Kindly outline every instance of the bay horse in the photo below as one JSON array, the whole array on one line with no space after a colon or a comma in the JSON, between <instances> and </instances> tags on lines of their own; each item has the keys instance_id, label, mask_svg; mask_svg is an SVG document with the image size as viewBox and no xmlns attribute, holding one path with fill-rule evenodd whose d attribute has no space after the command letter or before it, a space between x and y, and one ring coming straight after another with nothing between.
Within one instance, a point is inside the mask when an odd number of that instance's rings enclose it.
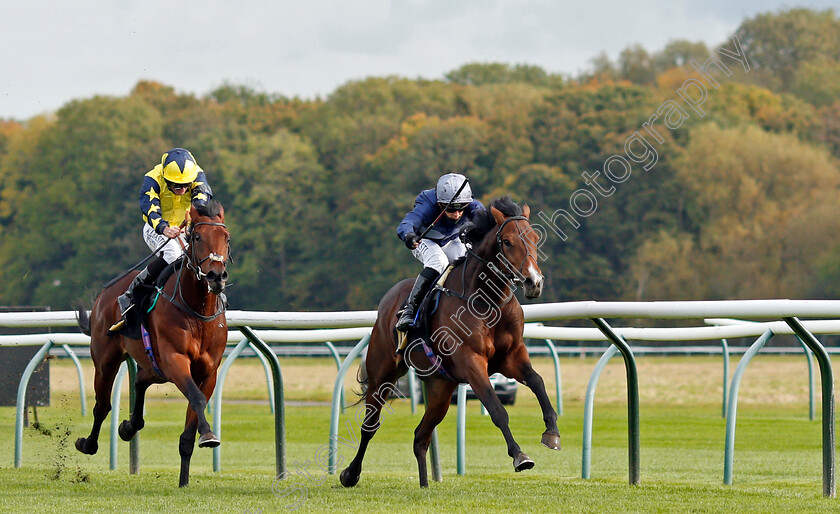
<instances>
[{"instance_id":1,"label":"bay horse","mask_svg":"<svg viewBox=\"0 0 840 514\"><path fill-rule=\"evenodd\" d=\"M80 452L91 455L97 453L100 428L111 408L111 390L120 364L130 355L138 365L135 383L136 393L131 419L122 421L118 431L121 439L128 442L144 425L143 412L146 389L153 384L172 382L188 400L185 428L180 437L179 450L181 459L179 487L187 486L189 482L189 468L197 430L199 434L198 447L214 447L220 444L219 438L214 435L204 413L209 398L214 390L217 372L227 341L227 327L224 301L220 296L224 290L228 276L226 266L229 256L230 235L224 223L224 210L218 201L211 200L205 205L193 205L188 214L187 246L183 264L167 279L152 310L148 312L146 322L150 343L149 354L141 340L110 332L109 328L122 317L117 300L137 273L131 273L104 288L95 300L90 315L80 308L78 315L79 325L83 332L91 337L91 354L95 367L95 396L94 419L90 436L77 439L75 446Z\"/></svg>"},{"instance_id":2,"label":"bay horse","mask_svg":"<svg viewBox=\"0 0 840 514\"><path fill-rule=\"evenodd\" d=\"M427 396L425 413L415 431L413 449L418 465L420 487L428 487L426 455L433 430L446 415L452 394L459 383L468 383L489 413L493 422L503 434L516 472L532 468L535 464L520 448L510 432L508 415L490 383L489 376L498 372L528 386L538 398L546 429L542 436L542 444L552 449L560 450L560 435L556 423L557 415L546 393L543 380L533 369L523 340L524 320L522 307L514 295L516 285L522 285L526 298L537 298L541 293L544 280L537 262L537 235L529 223L530 208L526 205L521 207L505 196L494 200L474 219L475 227L466 234L470 247L465 260L452 270L444 282L437 309L429 319L427 345L431 352L411 352L423 340L414 339L402 355L396 352L398 334L395 329L397 314L413 285L413 279L403 280L389 290L378 304L378 315L371 334L365 368L367 378L359 380L365 388L366 413L361 428L360 443L355 457L340 475L341 484L350 488L358 483L367 446L378 428L381 409L391 393L397 392L395 382L412 365L426 382ZM408 339L414 337L410 329Z\"/></svg>"}]
</instances>

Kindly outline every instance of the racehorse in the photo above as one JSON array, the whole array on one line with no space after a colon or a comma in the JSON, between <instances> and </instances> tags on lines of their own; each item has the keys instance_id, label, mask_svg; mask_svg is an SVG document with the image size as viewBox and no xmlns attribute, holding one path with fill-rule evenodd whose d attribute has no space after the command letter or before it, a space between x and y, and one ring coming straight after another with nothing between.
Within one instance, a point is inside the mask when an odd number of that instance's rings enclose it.
<instances>
[{"instance_id":1,"label":"racehorse","mask_svg":"<svg viewBox=\"0 0 840 514\"><path fill-rule=\"evenodd\" d=\"M535 464L520 448L509 430L508 415L490 383L489 375L499 372L528 386L536 396L542 411L546 429L542 436L542 444L552 449L560 450L560 435L556 423L557 415L546 393L543 380L533 369L523 340L524 318L521 306L514 294L517 285L522 285L526 298L537 298L541 293L544 279L537 263L537 235L529 223L530 208L526 205L521 207L506 197L493 200L474 220L475 227L466 234L469 249L465 260L451 271L445 280L437 308L428 321L427 351L411 352L423 342L421 338L414 338L404 353L396 352L398 334L395 328L397 312L404 303L413 283L411 279L401 281L388 291L378 305L378 315L371 334L365 368L367 378L359 380L365 387L366 410L357 454L340 476L341 485L352 487L358 483L367 446L378 428L381 408L392 393L398 392L394 384L412 365L426 382L427 396L425 413L415 431L413 450L418 464L420 487L428 487L426 456L433 429L442 421L449 407L451 395L459 383L469 383L505 439L516 472L532 468ZM409 341L416 335L410 330L408 335Z\"/></svg>"},{"instance_id":2,"label":"racehorse","mask_svg":"<svg viewBox=\"0 0 840 514\"><path fill-rule=\"evenodd\" d=\"M179 487L187 486L189 482L189 468L197 430L199 434L198 447L216 447L221 442L213 433L204 413L209 398L214 390L217 372L227 341L227 328L224 299L220 297L226 286L230 235L224 224L224 210L219 202L211 199L205 206L193 204L188 215L190 222L186 237L188 245L182 265L170 275L161 289L153 309L148 312L145 325L149 335L149 350L142 341L108 331L121 317L117 299L137 273L132 273L106 286L96 299L89 316L82 308L78 313L79 326L84 333L91 336L91 354L95 367L95 395L94 420L90 436L77 439L75 446L80 452L91 455L97 453L100 428L111 408L110 399L112 387L121 362L131 355L139 367L135 380L136 398L131 417L119 425L119 437L128 442L143 427L144 395L150 385L173 382L189 401L184 430L180 437L179 450L181 461Z\"/></svg>"}]
</instances>

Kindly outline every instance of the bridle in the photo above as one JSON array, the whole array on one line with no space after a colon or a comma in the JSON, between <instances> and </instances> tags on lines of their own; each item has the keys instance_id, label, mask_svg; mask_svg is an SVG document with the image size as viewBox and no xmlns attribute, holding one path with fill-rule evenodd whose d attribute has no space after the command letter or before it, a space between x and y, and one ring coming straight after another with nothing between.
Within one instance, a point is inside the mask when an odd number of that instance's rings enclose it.
<instances>
[{"instance_id":1,"label":"bridle","mask_svg":"<svg viewBox=\"0 0 840 514\"><path fill-rule=\"evenodd\" d=\"M472 249L468 247L468 255L473 257L485 264L496 274L504 278L512 284L522 284L524 280L523 270L528 258L532 256L530 246L525 241L524 234L518 223L514 223L519 233L520 238L525 245L526 250L526 254L517 270L510 272L504 272L492 262L485 259L475 253ZM519 215L507 218L500 224L495 234L496 244L502 259L508 262L512 267L512 264L505 254L501 233L504 228L508 223L523 220L529 220L524 216Z\"/></svg>"},{"instance_id":2,"label":"bridle","mask_svg":"<svg viewBox=\"0 0 840 514\"><path fill-rule=\"evenodd\" d=\"M203 272L201 265L208 260L212 262L220 262L225 269L227 262L230 258L230 244L228 240L228 258L212 252L202 259L198 260L195 254L195 246L194 242L195 234L195 227L202 225L213 226L220 226L226 228L225 223L213 222L198 222L190 227L187 240L190 256L185 263L186 267L195 273L196 277L199 281L207 281L207 273ZM180 239L178 240L186 254L186 249L184 249L183 243Z\"/></svg>"},{"instance_id":3,"label":"bridle","mask_svg":"<svg viewBox=\"0 0 840 514\"><path fill-rule=\"evenodd\" d=\"M198 313L188 305L183 295L180 278L185 267L194 272L197 279L208 283L207 287L209 292L209 281L207 281L207 274L202 271L201 266L205 261L220 262L226 267L227 262L230 258L230 244L228 240L228 258L211 252L208 256L198 260L195 254L195 227L202 225L226 227L224 223L214 222L198 222L190 227L187 238L188 250L184 247L184 241L178 238L179 243L184 251L184 263L179 267L175 283L175 288L179 299L175 300L175 291L172 296L165 293L162 288L158 287L158 294L162 296L185 313L204 322L212 321L226 311L226 303L221 297L221 293L216 297L217 305L216 313L208 316Z\"/></svg>"}]
</instances>

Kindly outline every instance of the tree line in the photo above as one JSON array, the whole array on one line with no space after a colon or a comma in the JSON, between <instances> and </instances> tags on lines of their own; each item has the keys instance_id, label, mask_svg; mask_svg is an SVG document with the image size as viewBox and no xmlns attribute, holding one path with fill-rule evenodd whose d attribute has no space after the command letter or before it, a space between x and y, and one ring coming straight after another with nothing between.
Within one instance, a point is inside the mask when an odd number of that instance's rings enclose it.
<instances>
[{"instance_id":1,"label":"tree line","mask_svg":"<svg viewBox=\"0 0 840 514\"><path fill-rule=\"evenodd\" d=\"M679 90L696 95L685 84L706 80L696 67L733 45L731 40L711 49L702 43L678 40L651 54L637 44L626 48L615 63L603 54L593 58L591 69L577 77L552 74L536 66L470 62L438 80L374 77L346 83L323 99L301 100L228 83L206 95L180 94L168 85L143 80L125 97L100 96L71 101L53 114L23 121L0 120L0 304L47 305L59 310L90 303L102 284L147 255L137 200L142 177L169 147L190 148L224 206L232 240L230 304L237 309L282 310L372 309L394 281L416 274L419 266L396 238L395 228L419 192L448 170L465 173L481 201L505 194L529 205L546 229L541 247L546 284L543 301L838 297L840 287L840 20L834 12L793 9L746 18L735 33L750 68L733 66L731 76L715 75L720 87L707 88L700 115L687 116L677 128L646 139L658 159L648 171L636 162L631 176L597 198L597 209L581 200L581 216L559 236L546 223L582 189L591 188L595 171L601 173L597 186L608 190L604 166L668 101L681 102Z\"/></svg>"}]
</instances>

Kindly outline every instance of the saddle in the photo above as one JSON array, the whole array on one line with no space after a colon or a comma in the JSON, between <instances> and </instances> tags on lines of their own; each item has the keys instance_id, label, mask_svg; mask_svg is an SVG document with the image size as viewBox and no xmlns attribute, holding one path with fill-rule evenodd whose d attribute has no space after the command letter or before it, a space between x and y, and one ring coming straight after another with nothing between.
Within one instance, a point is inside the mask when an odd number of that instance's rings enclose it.
<instances>
[{"instance_id":1,"label":"saddle","mask_svg":"<svg viewBox=\"0 0 840 514\"><path fill-rule=\"evenodd\" d=\"M130 309L126 316L125 324L119 329L113 333L121 335L131 339L141 339L142 333L141 325L143 326L147 325L148 313L156 306L158 289L162 289L171 275L180 269L184 261L184 256L182 256L161 270L153 285L139 284L134 288L133 295L135 303L135 308Z\"/></svg>"},{"instance_id":2,"label":"saddle","mask_svg":"<svg viewBox=\"0 0 840 514\"><path fill-rule=\"evenodd\" d=\"M396 331L396 341L397 353L407 350L413 352L423 351L442 376L452 379L443 367L439 357L431 349L431 339L430 320L438 308L441 294L447 290L443 285L451 271L466 259L462 257L452 262L444 271L420 303L415 318L414 324L410 326L407 332ZM408 344L419 339L422 344L415 344L407 349Z\"/></svg>"}]
</instances>

